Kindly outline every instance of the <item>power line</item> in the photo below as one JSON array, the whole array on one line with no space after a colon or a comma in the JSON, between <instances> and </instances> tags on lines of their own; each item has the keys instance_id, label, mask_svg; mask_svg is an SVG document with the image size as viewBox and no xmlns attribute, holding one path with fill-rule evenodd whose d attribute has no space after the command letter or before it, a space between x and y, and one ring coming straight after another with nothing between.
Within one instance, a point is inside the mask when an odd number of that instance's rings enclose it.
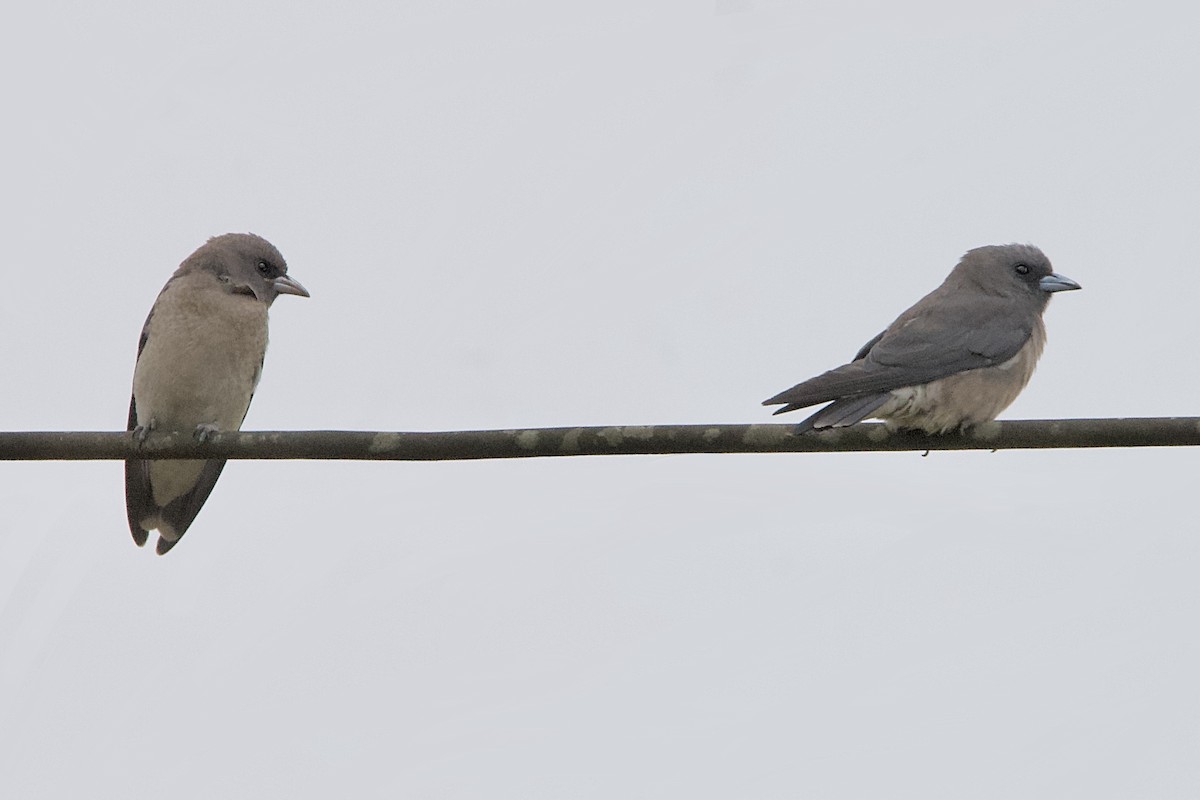
<instances>
[{"instance_id":1,"label":"power line","mask_svg":"<svg viewBox=\"0 0 1200 800\"><path fill-rule=\"evenodd\" d=\"M189 458L368 460L467 460L579 456L708 453L861 452L1194 446L1200 445L1200 417L1144 418L1004 421L985 424L969 433L934 436L904 432L890 432L881 424L860 424L848 428L796 435L791 424L606 426L434 432L318 431L242 432L218 434L202 444L189 433L152 434L140 446L128 432L0 432L0 460L107 460Z\"/></svg>"}]
</instances>

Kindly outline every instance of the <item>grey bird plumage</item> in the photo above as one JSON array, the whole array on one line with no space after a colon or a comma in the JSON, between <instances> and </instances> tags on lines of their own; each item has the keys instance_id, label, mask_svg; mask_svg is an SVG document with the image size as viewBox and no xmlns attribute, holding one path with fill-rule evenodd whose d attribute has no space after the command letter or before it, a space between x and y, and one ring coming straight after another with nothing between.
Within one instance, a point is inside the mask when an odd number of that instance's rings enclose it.
<instances>
[{"instance_id":1,"label":"grey bird plumage","mask_svg":"<svg viewBox=\"0 0 1200 800\"><path fill-rule=\"evenodd\" d=\"M275 246L255 234L230 234L211 238L184 261L162 289L144 325L139 343L127 428L141 441L152 431L190 431L202 440L214 432L240 429L260 376L268 340L268 308L280 293L309 297L307 289L286 274L287 264ZM143 547L151 530L159 530L157 553L166 554L183 536L211 492L226 462L225 460L130 460L125 463L127 513L132 536Z\"/></svg>"},{"instance_id":2,"label":"grey bird plumage","mask_svg":"<svg viewBox=\"0 0 1200 800\"><path fill-rule=\"evenodd\" d=\"M869 418L883 419L889 427L939 433L968 428L993 419L1016 398L1030 379L1045 344L1043 313L1053 292L1080 289L1079 284L1054 272L1043 251L1030 245L1012 244L980 247L967 252L941 286L903 313L885 330L862 347L851 362L803 382L765 401L763 405L782 405L777 414L824 403L829 403L799 424L800 431L847 426Z\"/></svg>"}]
</instances>

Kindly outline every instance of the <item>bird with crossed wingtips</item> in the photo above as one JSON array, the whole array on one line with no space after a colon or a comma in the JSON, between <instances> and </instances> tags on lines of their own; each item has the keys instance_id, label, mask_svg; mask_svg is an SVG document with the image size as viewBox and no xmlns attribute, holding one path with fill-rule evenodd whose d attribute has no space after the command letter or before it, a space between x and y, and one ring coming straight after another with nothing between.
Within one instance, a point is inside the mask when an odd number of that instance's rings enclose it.
<instances>
[{"instance_id":1,"label":"bird with crossed wingtips","mask_svg":"<svg viewBox=\"0 0 1200 800\"><path fill-rule=\"evenodd\" d=\"M763 405L781 405L776 414L828 403L798 424L798 432L848 426L869 418L882 419L891 429L910 429L932 434L967 428L992 420L1012 403L1030 380L1047 338L1042 316L1053 293L1081 288L1077 282L1053 272L1049 259L1033 245L1011 244L980 247L966 253L939 288L924 297L860 349L851 362L811 378L764 401Z\"/></svg>"},{"instance_id":2,"label":"bird with crossed wingtips","mask_svg":"<svg viewBox=\"0 0 1200 800\"><path fill-rule=\"evenodd\" d=\"M280 293L309 297L309 292L287 273L287 264L274 246L258 235L231 233L211 238L184 261L162 289L142 329L135 368L127 428L141 442L152 431L190 431L203 442L214 432L240 430L261 374L268 338L268 309ZM125 462L127 516L134 542L143 547L151 530L158 530L157 554L167 553L182 537L209 496L226 463L223 459L201 460L129 460Z\"/></svg>"}]
</instances>

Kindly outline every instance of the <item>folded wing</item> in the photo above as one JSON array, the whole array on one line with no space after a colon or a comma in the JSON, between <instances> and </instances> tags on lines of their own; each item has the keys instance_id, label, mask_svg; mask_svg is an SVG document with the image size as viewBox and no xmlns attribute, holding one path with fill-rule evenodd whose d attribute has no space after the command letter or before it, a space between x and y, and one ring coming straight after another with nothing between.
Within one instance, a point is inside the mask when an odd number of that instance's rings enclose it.
<instances>
[{"instance_id":1,"label":"folded wing","mask_svg":"<svg viewBox=\"0 0 1200 800\"><path fill-rule=\"evenodd\" d=\"M895 321L888 329L861 348L855 360L796 385L764 401L763 405L783 405L776 414L831 401L846 400L837 411L836 419L846 419L865 409L864 419L883 404L891 390L925 383L965 371L1002 363L1015 356L1032 334L1036 319L1024 315L1014 318L1011 303L1000 297L969 297L969 304L944 295L934 303L928 303L932 296L920 302ZM836 411L832 406L814 416L816 428L848 422L822 424L821 414Z\"/></svg>"}]
</instances>

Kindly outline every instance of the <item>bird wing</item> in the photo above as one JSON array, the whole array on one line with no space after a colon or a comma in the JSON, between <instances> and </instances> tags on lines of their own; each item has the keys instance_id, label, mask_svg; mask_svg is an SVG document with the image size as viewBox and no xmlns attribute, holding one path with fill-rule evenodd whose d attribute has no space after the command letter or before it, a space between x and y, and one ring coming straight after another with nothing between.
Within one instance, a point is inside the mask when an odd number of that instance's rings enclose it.
<instances>
[{"instance_id":1,"label":"bird wing","mask_svg":"<svg viewBox=\"0 0 1200 800\"><path fill-rule=\"evenodd\" d=\"M886 328L870 340L860 348L852 360L852 361L856 361L865 357L878 342L887 334L888 330Z\"/></svg>"},{"instance_id":2,"label":"bird wing","mask_svg":"<svg viewBox=\"0 0 1200 800\"><path fill-rule=\"evenodd\" d=\"M901 316L882 334L860 349L856 360L803 382L765 401L764 405L785 405L778 413L852 396L881 393L908 386L922 384L961 372L1002 363L1015 356L1032 334L1035 320L1024 314L1014 314L1011 301L1001 297L973 294L965 296L928 297Z\"/></svg>"},{"instance_id":3,"label":"bird wing","mask_svg":"<svg viewBox=\"0 0 1200 800\"><path fill-rule=\"evenodd\" d=\"M149 462L142 460L126 460L125 465L125 477L127 516L132 536L136 544L140 547L145 545L149 532L141 527L141 521L157 510L153 500L149 474ZM138 425L137 419L136 402L131 391L127 430L132 432ZM150 318L153 314L153 309L144 324L139 340L138 357L139 359L147 343Z\"/></svg>"}]
</instances>

